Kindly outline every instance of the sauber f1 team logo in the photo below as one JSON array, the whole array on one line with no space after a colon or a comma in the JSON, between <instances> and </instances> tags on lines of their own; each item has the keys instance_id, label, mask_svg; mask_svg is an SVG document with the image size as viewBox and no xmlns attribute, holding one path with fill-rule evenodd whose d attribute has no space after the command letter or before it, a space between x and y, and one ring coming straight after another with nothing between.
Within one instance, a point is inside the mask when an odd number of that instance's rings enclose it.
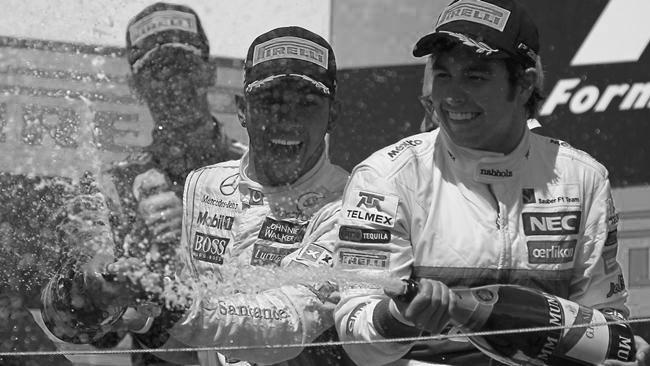
<instances>
[{"instance_id":1,"label":"sauber f1 team logo","mask_svg":"<svg viewBox=\"0 0 650 366\"><path fill-rule=\"evenodd\" d=\"M352 190L349 200L347 200L344 206L344 211L347 218L362 222L371 223L382 226L393 227L396 215L398 202L398 197L391 195L385 195L358 190Z\"/></svg>"}]
</instances>

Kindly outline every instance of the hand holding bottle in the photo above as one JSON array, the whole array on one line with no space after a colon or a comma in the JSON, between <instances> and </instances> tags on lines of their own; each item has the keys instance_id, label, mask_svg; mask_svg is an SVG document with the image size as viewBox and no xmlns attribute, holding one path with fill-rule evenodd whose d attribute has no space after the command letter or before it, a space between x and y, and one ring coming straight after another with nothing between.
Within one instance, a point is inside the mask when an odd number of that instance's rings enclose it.
<instances>
[{"instance_id":1,"label":"hand holding bottle","mask_svg":"<svg viewBox=\"0 0 650 366\"><path fill-rule=\"evenodd\" d=\"M637 335L634 338L637 351L636 350L635 360L631 362L626 362L615 360L607 360L602 364L605 366L650 366L650 345L641 337Z\"/></svg>"},{"instance_id":2,"label":"hand holding bottle","mask_svg":"<svg viewBox=\"0 0 650 366\"><path fill-rule=\"evenodd\" d=\"M155 169L151 169L137 176L134 181L133 190L134 196L138 202L138 212L141 216L150 232L154 237L154 241L161 242L170 239L180 239L181 226L182 222L182 203L179 197L171 190L167 179L164 174Z\"/></svg>"},{"instance_id":3,"label":"hand holding bottle","mask_svg":"<svg viewBox=\"0 0 650 366\"><path fill-rule=\"evenodd\" d=\"M415 287L417 292L405 298L403 289L395 289L387 288L384 290L387 295L393 299L389 309L395 318L403 323L411 325L434 334L439 334L447 325L450 320L449 311L449 307L451 299L451 291L443 282L427 279L421 279Z\"/></svg>"}]
</instances>

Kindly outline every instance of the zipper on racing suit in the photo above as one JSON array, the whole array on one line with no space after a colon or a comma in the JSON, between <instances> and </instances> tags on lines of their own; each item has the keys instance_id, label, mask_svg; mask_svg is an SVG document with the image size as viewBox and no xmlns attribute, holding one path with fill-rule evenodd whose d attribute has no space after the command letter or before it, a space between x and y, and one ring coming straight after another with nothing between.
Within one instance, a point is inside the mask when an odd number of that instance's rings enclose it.
<instances>
[{"instance_id":1,"label":"zipper on racing suit","mask_svg":"<svg viewBox=\"0 0 650 366\"><path fill-rule=\"evenodd\" d=\"M503 246L502 251L501 249L497 267L498 271L497 281L500 283L506 283L509 277L509 272L501 270L508 267L509 259L511 255L511 244L509 238L509 230L507 216L507 207L498 198L494 191L494 188L492 184L488 184L488 189L496 204L496 213L497 215L495 224L501 238L501 243Z\"/></svg>"}]
</instances>

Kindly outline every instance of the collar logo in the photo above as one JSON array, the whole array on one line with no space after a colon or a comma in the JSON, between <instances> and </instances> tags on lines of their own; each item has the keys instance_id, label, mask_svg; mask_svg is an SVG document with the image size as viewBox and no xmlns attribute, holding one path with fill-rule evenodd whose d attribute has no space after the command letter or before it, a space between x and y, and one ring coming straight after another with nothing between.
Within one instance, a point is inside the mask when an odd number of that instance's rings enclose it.
<instances>
[{"instance_id":1,"label":"collar logo","mask_svg":"<svg viewBox=\"0 0 650 366\"><path fill-rule=\"evenodd\" d=\"M326 69L328 68L328 49L316 43L306 39L296 37L287 36L275 38L255 46L253 56L253 61L252 66L269 60L290 58L309 62Z\"/></svg>"},{"instance_id":2,"label":"collar logo","mask_svg":"<svg viewBox=\"0 0 650 366\"><path fill-rule=\"evenodd\" d=\"M462 0L446 8L439 17L436 28L450 22L460 20L477 23L503 32L511 12L506 9L500 7L489 3L478 0Z\"/></svg>"},{"instance_id":3,"label":"collar logo","mask_svg":"<svg viewBox=\"0 0 650 366\"><path fill-rule=\"evenodd\" d=\"M129 28L129 35L131 44L135 44L150 35L167 30L180 30L198 34L198 29L196 17L190 13L174 10L165 10L163 11L157 11L149 15L144 17L133 24Z\"/></svg>"}]
</instances>

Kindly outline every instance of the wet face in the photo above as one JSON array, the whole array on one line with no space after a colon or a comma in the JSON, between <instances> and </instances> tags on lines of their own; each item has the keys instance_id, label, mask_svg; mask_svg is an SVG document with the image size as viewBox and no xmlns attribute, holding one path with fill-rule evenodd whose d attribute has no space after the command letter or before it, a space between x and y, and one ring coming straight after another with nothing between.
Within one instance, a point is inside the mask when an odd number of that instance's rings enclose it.
<instances>
[{"instance_id":1,"label":"wet face","mask_svg":"<svg viewBox=\"0 0 650 366\"><path fill-rule=\"evenodd\" d=\"M201 108L202 96L212 82L212 76L206 61L197 55L183 50L170 48L161 50L144 63L138 72L133 76L138 94L143 98L159 125L156 129L174 129L181 123L185 129L197 126L187 126L197 120L195 114L204 113Z\"/></svg>"},{"instance_id":2,"label":"wet face","mask_svg":"<svg viewBox=\"0 0 650 366\"><path fill-rule=\"evenodd\" d=\"M315 165L325 148L324 137L327 131L330 120L331 99L306 82L288 79L274 81L272 85L254 91L246 96L244 113L250 141L251 155L259 179L268 181L263 183L274 185L291 184Z\"/></svg>"},{"instance_id":3,"label":"wet face","mask_svg":"<svg viewBox=\"0 0 650 366\"><path fill-rule=\"evenodd\" d=\"M503 60L490 60L478 57L476 53L468 47L457 46L449 50L441 52L434 60L432 67L433 79L431 100L435 111L440 120L441 125L456 144L467 148L506 153L512 151L518 144L524 131L526 119L524 105L528 95L521 87L511 85L508 80L508 72Z\"/></svg>"}]
</instances>

